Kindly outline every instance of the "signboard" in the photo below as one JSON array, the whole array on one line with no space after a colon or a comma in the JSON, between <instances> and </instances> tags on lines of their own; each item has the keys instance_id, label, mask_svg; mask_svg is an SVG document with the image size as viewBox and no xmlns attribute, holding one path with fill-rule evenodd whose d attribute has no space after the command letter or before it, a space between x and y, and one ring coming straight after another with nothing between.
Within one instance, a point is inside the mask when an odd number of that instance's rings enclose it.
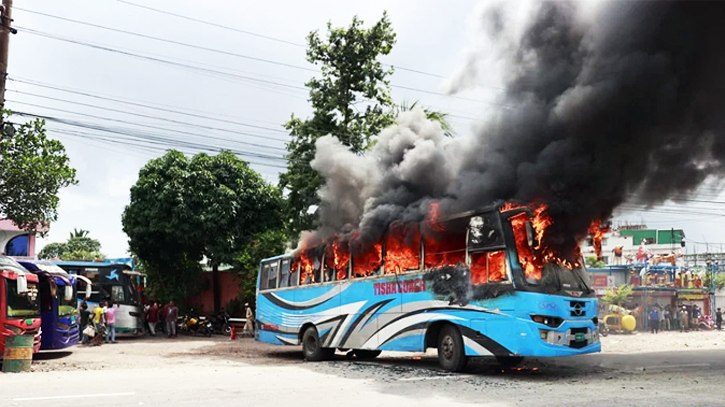
<instances>
[{"instance_id":1,"label":"signboard","mask_svg":"<svg viewBox=\"0 0 725 407\"><path fill-rule=\"evenodd\" d=\"M678 298L682 299L691 300L703 300L705 299L705 295L703 294L680 294L679 293Z\"/></svg>"},{"instance_id":2,"label":"signboard","mask_svg":"<svg viewBox=\"0 0 725 407\"><path fill-rule=\"evenodd\" d=\"M593 287L609 287L609 280L607 275L594 275L593 278L592 283Z\"/></svg>"}]
</instances>

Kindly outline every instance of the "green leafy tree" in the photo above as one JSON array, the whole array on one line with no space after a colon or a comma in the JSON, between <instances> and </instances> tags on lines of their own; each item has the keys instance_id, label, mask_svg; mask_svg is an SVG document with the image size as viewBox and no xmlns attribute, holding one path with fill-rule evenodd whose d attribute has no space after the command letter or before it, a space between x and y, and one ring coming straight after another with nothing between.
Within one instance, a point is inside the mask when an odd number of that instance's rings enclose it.
<instances>
[{"instance_id":1,"label":"green leafy tree","mask_svg":"<svg viewBox=\"0 0 725 407\"><path fill-rule=\"evenodd\" d=\"M0 216L12 220L18 227L30 231L35 231L57 219L57 208L59 203L58 192L60 188L76 184L75 169L71 168L63 145L58 141L47 138L43 120L35 120L18 126L7 122L6 117L10 112L2 111L3 126L0 135Z\"/></svg>"},{"instance_id":2,"label":"green leafy tree","mask_svg":"<svg viewBox=\"0 0 725 407\"><path fill-rule=\"evenodd\" d=\"M149 276L149 288L166 298L186 299L201 287L197 283L201 269L199 262L206 258L213 269L214 307L216 312L220 310L219 287L219 265L232 263L260 232L281 227L281 197L278 189L266 183L247 163L226 150L214 156L199 154L190 159L180 152L172 150L160 158L151 161L141 169L137 183L131 189L131 202L125 209L122 219L123 227L129 238L130 249L143 261Z\"/></svg>"},{"instance_id":3,"label":"green leafy tree","mask_svg":"<svg viewBox=\"0 0 725 407\"><path fill-rule=\"evenodd\" d=\"M88 231L80 230L85 233L70 233L69 239L64 243L50 243L43 248L37 256L41 259L55 259L59 258L63 260L91 260L100 259L105 257L101 252L101 242L88 236Z\"/></svg>"},{"instance_id":4,"label":"green leafy tree","mask_svg":"<svg viewBox=\"0 0 725 407\"><path fill-rule=\"evenodd\" d=\"M242 303L254 301L256 290L256 278L261 260L283 253L287 240L285 232L280 229L270 229L259 234L253 238L251 242L234 260L233 264L236 270L238 270L241 283L240 290L240 299Z\"/></svg>"},{"instance_id":5,"label":"green leafy tree","mask_svg":"<svg viewBox=\"0 0 725 407\"><path fill-rule=\"evenodd\" d=\"M605 267L605 263L597 258L596 256L590 256L585 259L585 263L588 268L601 268Z\"/></svg>"},{"instance_id":6,"label":"green leafy tree","mask_svg":"<svg viewBox=\"0 0 725 407\"><path fill-rule=\"evenodd\" d=\"M70 238L77 237L87 237L89 233L89 231L82 229L75 229L74 227L74 231L70 233Z\"/></svg>"},{"instance_id":7,"label":"green leafy tree","mask_svg":"<svg viewBox=\"0 0 725 407\"><path fill-rule=\"evenodd\" d=\"M622 306L631 298L633 291L633 287L629 285L625 284L613 289L607 289L605 293L602 298L602 301L608 304Z\"/></svg>"},{"instance_id":8,"label":"green leafy tree","mask_svg":"<svg viewBox=\"0 0 725 407\"><path fill-rule=\"evenodd\" d=\"M305 84L310 90L310 99L313 110L313 116L304 120L293 115L285 125L293 139L287 144L288 171L280 176L280 187L289 191L285 213L285 220L291 237L297 237L301 231L313 228L314 214L307 213L309 207L320 203L316 193L322 182L320 175L309 166L314 157L316 139L331 133L337 137L354 152L361 153L369 147L373 136L394 122L394 104L390 95L389 75L393 74L393 68L387 69L378 60L378 56L390 54L397 37L385 12L382 18L370 28L363 28L363 21L355 17L348 28L334 28L328 22L326 38L322 39L317 31L310 33L308 37L307 61L321 66L321 77L312 79Z\"/></svg>"},{"instance_id":9,"label":"green leafy tree","mask_svg":"<svg viewBox=\"0 0 725 407\"><path fill-rule=\"evenodd\" d=\"M401 103L395 107L394 113L396 117L403 112L410 111L420 106L423 110L429 120L434 121L440 123L442 129L448 137L452 137L452 128L448 120L448 114L441 111L432 110L432 109L425 107L419 105L419 101L416 101L411 104L404 102Z\"/></svg>"}]
</instances>

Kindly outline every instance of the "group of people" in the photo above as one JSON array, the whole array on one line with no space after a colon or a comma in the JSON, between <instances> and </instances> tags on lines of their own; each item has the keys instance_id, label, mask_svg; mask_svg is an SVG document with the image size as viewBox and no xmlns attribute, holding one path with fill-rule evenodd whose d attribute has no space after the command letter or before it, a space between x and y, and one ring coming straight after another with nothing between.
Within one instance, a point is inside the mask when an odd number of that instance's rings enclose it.
<instances>
[{"instance_id":1,"label":"group of people","mask_svg":"<svg viewBox=\"0 0 725 407\"><path fill-rule=\"evenodd\" d=\"M154 301L150 304L145 305L144 309L144 313L148 331L151 336L156 336L157 326L161 321L165 323L165 332L168 338L177 337L177 322L179 315L179 311L173 301L169 301L166 305L159 306L159 303Z\"/></svg>"},{"instance_id":2,"label":"group of people","mask_svg":"<svg viewBox=\"0 0 725 407\"><path fill-rule=\"evenodd\" d=\"M649 328L652 333L657 333L661 331L672 331L689 332L690 329L699 330L699 320L702 313L699 307L695 305L688 307L684 305L680 308L673 308L668 305L661 309L658 305L652 308L648 315ZM720 313L720 322L722 317Z\"/></svg>"},{"instance_id":3,"label":"group of people","mask_svg":"<svg viewBox=\"0 0 725 407\"><path fill-rule=\"evenodd\" d=\"M119 307L118 302L110 306L108 301L102 301L92 311L88 309L88 305L84 300L80 307L80 326L82 334L82 343L86 344L101 345L101 343L116 343L116 313Z\"/></svg>"}]
</instances>

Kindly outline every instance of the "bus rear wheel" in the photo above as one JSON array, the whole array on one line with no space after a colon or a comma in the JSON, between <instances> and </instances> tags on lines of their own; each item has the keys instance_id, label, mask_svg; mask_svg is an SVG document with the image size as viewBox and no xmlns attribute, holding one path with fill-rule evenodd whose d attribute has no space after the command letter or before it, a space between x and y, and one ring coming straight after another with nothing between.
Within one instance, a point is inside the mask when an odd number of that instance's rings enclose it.
<instances>
[{"instance_id":1,"label":"bus rear wheel","mask_svg":"<svg viewBox=\"0 0 725 407\"><path fill-rule=\"evenodd\" d=\"M462 337L458 329L453 324L446 324L440 331L438 339L438 357L440 366L445 370L453 372L459 372L463 370L468 362L468 358L465 354Z\"/></svg>"},{"instance_id":2,"label":"bus rear wheel","mask_svg":"<svg viewBox=\"0 0 725 407\"><path fill-rule=\"evenodd\" d=\"M305 331L302 338L303 354L306 361L323 361L332 358L334 352L334 348L324 348L319 337L317 329L313 326L309 326Z\"/></svg>"},{"instance_id":3,"label":"bus rear wheel","mask_svg":"<svg viewBox=\"0 0 725 407\"><path fill-rule=\"evenodd\" d=\"M359 359L373 359L377 357L381 354L381 350L369 350L355 349L357 350L353 350L354 355Z\"/></svg>"}]
</instances>

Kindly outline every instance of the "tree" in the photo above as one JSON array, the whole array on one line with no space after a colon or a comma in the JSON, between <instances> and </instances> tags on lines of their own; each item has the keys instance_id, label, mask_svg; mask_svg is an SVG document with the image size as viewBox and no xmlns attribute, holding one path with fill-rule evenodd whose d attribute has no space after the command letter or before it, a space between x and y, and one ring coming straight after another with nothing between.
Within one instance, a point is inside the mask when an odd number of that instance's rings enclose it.
<instances>
[{"instance_id":1,"label":"tree","mask_svg":"<svg viewBox=\"0 0 725 407\"><path fill-rule=\"evenodd\" d=\"M632 286L625 284L613 289L607 289L605 293L602 298L602 301L606 303L619 306L623 306L630 298L632 296L633 290Z\"/></svg>"},{"instance_id":2,"label":"tree","mask_svg":"<svg viewBox=\"0 0 725 407\"><path fill-rule=\"evenodd\" d=\"M20 228L33 232L57 220L57 208L59 203L58 192L60 188L76 184L75 169L71 168L63 145L59 141L47 139L43 120L36 120L17 126L7 121L6 116L11 113L3 110L2 115L3 128L0 137L0 216L11 220Z\"/></svg>"},{"instance_id":3,"label":"tree","mask_svg":"<svg viewBox=\"0 0 725 407\"><path fill-rule=\"evenodd\" d=\"M363 21L355 17L348 28L334 28L328 22L326 39L322 39L317 31L308 34L307 61L321 65L321 78L314 78L305 84L310 89L313 117L303 120L293 115L285 125L293 139L287 144L288 171L280 176L280 187L289 191L286 203L285 216L290 236L298 236L301 231L312 229L314 216L306 212L310 206L320 204L316 193L322 182L320 175L309 166L314 157L316 139L331 133L356 153L361 153L370 145L372 137L394 122L393 106L388 77L394 69L385 69L377 57L391 53L396 37L386 12L382 18L369 29L363 28Z\"/></svg>"},{"instance_id":4,"label":"tree","mask_svg":"<svg viewBox=\"0 0 725 407\"><path fill-rule=\"evenodd\" d=\"M201 269L199 262L206 258L213 270L214 301L215 313L220 309L218 268L222 264L231 264L255 237L267 230L281 227L281 196L278 189L266 183L247 163L226 150L213 157L202 153L189 159L180 152L172 150L160 158L152 160L141 169L137 183L131 189L131 202L125 209L122 219L123 228L129 237L129 248L144 262L149 276L149 285L164 296L182 300L192 294Z\"/></svg>"},{"instance_id":5,"label":"tree","mask_svg":"<svg viewBox=\"0 0 725 407\"><path fill-rule=\"evenodd\" d=\"M43 248L37 256L41 259L55 259L59 258L63 260L91 260L100 259L105 257L101 252L101 244L98 240L88 237L88 231L80 230L85 233L79 233L75 230L76 233L71 233L67 242L63 243L50 243Z\"/></svg>"},{"instance_id":6,"label":"tree","mask_svg":"<svg viewBox=\"0 0 725 407\"><path fill-rule=\"evenodd\" d=\"M452 137L452 128L448 120L448 114L443 112L434 110L424 107L423 106L423 110L428 120L439 122L443 130L447 136ZM403 102L396 106L394 112L396 118L400 113L413 110L414 108L418 107L419 102L416 101L411 104L406 103L408 102Z\"/></svg>"},{"instance_id":7,"label":"tree","mask_svg":"<svg viewBox=\"0 0 725 407\"><path fill-rule=\"evenodd\" d=\"M251 243L235 258L233 264L235 269L239 270L240 283L240 297L242 303L254 301L256 289L256 278L260 263L263 259L278 255L284 251L287 240L285 232L280 229L270 229L259 234L253 238Z\"/></svg>"},{"instance_id":8,"label":"tree","mask_svg":"<svg viewBox=\"0 0 725 407\"><path fill-rule=\"evenodd\" d=\"M590 256L585 259L586 266L589 268L601 268L605 267L605 263L597 258L596 256Z\"/></svg>"},{"instance_id":9,"label":"tree","mask_svg":"<svg viewBox=\"0 0 725 407\"><path fill-rule=\"evenodd\" d=\"M70 238L77 237L87 237L89 233L89 231L82 229L75 229L74 227L74 231L70 233Z\"/></svg>"}]
</instances>

